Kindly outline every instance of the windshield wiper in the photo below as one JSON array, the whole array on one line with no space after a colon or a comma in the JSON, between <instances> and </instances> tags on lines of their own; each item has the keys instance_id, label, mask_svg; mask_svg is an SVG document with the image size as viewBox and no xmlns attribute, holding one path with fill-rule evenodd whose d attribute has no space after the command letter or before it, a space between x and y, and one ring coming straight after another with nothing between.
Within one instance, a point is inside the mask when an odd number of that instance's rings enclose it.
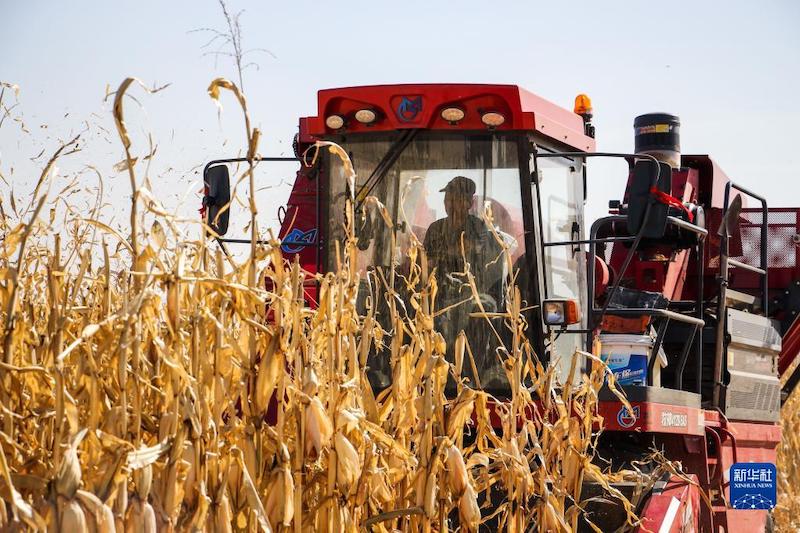
<instances>
[{"instance_id":1,"label":"windshield wiper","mask_svg":"<svg viewBox=\"0 0 800 533\"><path fill-rule=\"evenodd\" d=\"M355 208L355 212L359 211L367 197L382 180L396 161L419 131L419 129L410 129L405 131L391 146L372 172L369 177L358 190L355 197L358 203Z\"/></svg>"}]
</instances>

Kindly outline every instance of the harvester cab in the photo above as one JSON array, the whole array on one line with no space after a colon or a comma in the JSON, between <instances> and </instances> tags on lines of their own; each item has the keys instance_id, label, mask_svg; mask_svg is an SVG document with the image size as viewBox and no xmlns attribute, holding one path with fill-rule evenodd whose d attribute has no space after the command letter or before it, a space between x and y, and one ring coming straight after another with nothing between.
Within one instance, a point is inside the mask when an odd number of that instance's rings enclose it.
<instances>
[{"instance_id":1,"label":"harvester cab","mask_svg":"<svg viewBox=\"0 0 800 533\"><path fill-rule=\"evenodd\" d=\"M400 280L408 272L410 257L422 251L436 272L438 286L436 327L450 346L465 336L476 361L462 370L469 383L502 398L509 387L502 365L502 319L508 282L519 286L528 324L527 335L540 362L555 366L563 386L591 368L587 351L603 359L628 397L630 410L610 390L601 390L600 412L605 422L599 451L613 462L630 464L656 448L681 463L698 485L666 484L640 508L648 529L658 530L673 497L683 509L671 514L686 517L701 531L726 524L732 510L725 508L726 470L735 461L774 461L780 430L778 423L781 393L778 374L792 367L800 342L800 236L800 209L768 210L764 198L730 181L709 156L680 154L678 117L658 112L635 118L635 153L596 153L590 100L580 95L574 113L512 85L425 84L354 87L319 91L317 115L300 119L294 158L258 158L257 164L293 160L300 165L278 232L286 260L296 260L311 274L334 270L345 231L347 198L353 198L357 240L356 268L360 274L358 306L373 305L377 321L387 318L388 295L410 311ZM610 203L611 214L585 226L587 160L596 157L616 158L629 180L622 200ZM231 200L228 167L244 159L211 161L205 171L205 221L221 243L251 242L225 237ZM368 356L367 375L376 390L391 384L388 355L376 350ZM340 156L318 147L327 142L344 148L356 176ZM699 490L715 493L712 507L696 508ZM740 518L755 528L767 524L764 512ZM310 277L306 290L308 305L315 305L318 287ZM792 253L773 268L775 246ZM608 528L620 517L606 507ZM797 371L787 382L792 387L800 378Z\"/></svg>"},{"instance_id":2,"label":"harvester cab","mask_svg":"<svg viewBox=\"0 0 800 533\"><path fill-rule=\"evenodd\" d=\"M476 357L476 367L464 369L470 382L500 394L508 387L496 350L500 342L490 330L503 331L484 317L472 316L477 309L468 278L464 273L466 259L480 306L487 313L505 310L505 287L514 271L530 314L530 337L538 355L564 354L553 358L565 377L576 349L584 349L587 321L586 256L583 238L585 191L584 154L595 148L583 118L512 85L410 85L365 87L320 91L318 116L301 119L294 150L301 166L285 211L280 235L287 260L297 257L306 271L313 273L334 269L336 246L344 237L346 198L354 197L358 243L357 266L362 278L358 304L366 305L368 295L379 307L384 300L381 280L393 272L402 275L408 267L408 252L414 246L425 252L436 271L439 287L437 305L444 310L436 325L450 345L463 330ZM230 183L226 167L244 159L213 161L206 166L206 218L211 229L225 229L230 202L228 188L216 182ZM388 361L377 352L370 357L368 375L377 389L389 385ZM349 190L348 169L338 156L313 147L317 141L335 142L347 152L356 174L354 190ZM576 240L574 246L548 246L544 242ZM310 283L307 301L314 304L317 289ZM245 242L249 239L229 239L219 230L220 242ZM538 159L537 154L557 155L563 151L572 154ZM258 165L286 158L261 158ZM512 268L500 253L507 251Z\"/></svg>"}]
</instances>

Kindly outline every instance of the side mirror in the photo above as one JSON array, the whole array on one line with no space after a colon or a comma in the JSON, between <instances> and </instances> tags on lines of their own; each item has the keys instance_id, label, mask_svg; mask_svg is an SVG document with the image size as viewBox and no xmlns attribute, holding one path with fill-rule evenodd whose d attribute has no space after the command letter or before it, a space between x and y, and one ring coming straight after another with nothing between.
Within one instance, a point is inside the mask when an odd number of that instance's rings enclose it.
<instances>
[{"instance_id":1,"label":"side mirror","mask_svg":"<svg viewBox=\"0 0 800 533\"><path fill-rule=\"evenodd\" d=\"M566 299L549 299L543 301L543 321L548 326L559 326L565 328L567 325L579 323L581 320L580 310L577 301Z\"/></svg>"},{"instance_id":2,"label":"side mirror","mask_svg":"<svg viewBox=\"0 0 800 533\"><path fill-rule=\"evenodd\" d=\"M654 161L647 159L636 160L633 171L633 179L629 191L627 219L628 232L632 235L638 233L641 228L645 226L643 238L657 239L665 236L669 206L660 202L656 202L651 206L647 220L643 220L648 206L651 201L651 194L650 187L656 174L658 174L658 180L656 184L656 190L670 195L672 173L671 168L667 163L661 162L657 165Z\"/></svg>"},{"instance_id":3,"label":"side mirror","mask_svg":"<svg viewBox=\"0 0 800 533\"><path fill-rule=\"evenodd\" d=\"M228 167L224 163L205 169L204 176L205 194L203 198L203 206L205 210L205 219L207 224L220 235L224 235L228 229L230 209L230 180Z\"/></svg>"}]
</instances>

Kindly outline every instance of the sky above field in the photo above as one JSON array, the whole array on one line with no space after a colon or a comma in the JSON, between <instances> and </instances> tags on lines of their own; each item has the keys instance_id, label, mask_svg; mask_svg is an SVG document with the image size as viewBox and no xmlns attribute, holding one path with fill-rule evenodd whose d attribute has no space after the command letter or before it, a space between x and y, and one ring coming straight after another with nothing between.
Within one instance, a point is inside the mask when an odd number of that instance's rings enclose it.
<instances>
[{"instance_id":1,"label":"sky above field","mask_svg":"<svg viewBox=\"0 0 800 533\"><path fill-rule=\"evenodd\" d=\"M585 92L593 98L599 151L633 151L633 117L656 110L680 115L683 153L710 153L733 180L764 193L772 206L800 205L797 138L800 116L800 2L674 1L669 3L627 2L430 2L252 2L229 0L230 12L244 11L241 18L245 48L254 49L245 59L258 64L245 70L244 84L254 124L263 131L262 155L289 155L298 117L316 114L316 90L338 86L416 82L468 82L517 84L571 110L575 94ZM0 172L19 198L28 194L58 140L84 131L83 151L59 163L60 179L66 184L74 171L87 186L94 186L98 176L84 169L90 163L103 174L108 215L124 223L129 189L127 176L112 169L124 156L111 116L111 101L103 98L126 77L135 76L149 86L171 85L153 96L135 87L125 109L137 156L149 154L149 135L157 148L148 168L153 191L169 208L195 214L202 164L210 159L237 155L244 147L244 130L240 112L233 99L225 94L221 116L205 91L211 79L221 76L237 79L232 60L210 54L216 47L203 47L214 35L199 28L227 29L219 5L215 0L110 2L106 1L50 2L0 0L0 80L21 86L18 98L6 90L3 105L18 105L0 128ZM589 169L589 220L605 214L608 200L622 197L625 174L620 165L591 162ZM275 224L275 212L289 194L290 171L279 169L261 175L263 225ZM54 182L51 195L61 188Z\"/></svg>"}]
</instances>

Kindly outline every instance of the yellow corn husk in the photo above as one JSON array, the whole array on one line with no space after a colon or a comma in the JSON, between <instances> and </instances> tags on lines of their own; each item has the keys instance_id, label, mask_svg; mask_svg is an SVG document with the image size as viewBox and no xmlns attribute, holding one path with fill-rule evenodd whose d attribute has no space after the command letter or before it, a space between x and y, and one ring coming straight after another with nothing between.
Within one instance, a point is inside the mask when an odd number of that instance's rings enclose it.
<instances>
[{"instance_id":1,"label":"yellow corn husk","mask_svg":"<svg viewBox=\"0 0 800 533\"><path fill-rule=\"evenodd\" d=\"M416 477L414 489L415 498L415 502L414 502L417 507L424 507L425 499L427 479L426 470L422 469L416 472Z\"/></svg>"},{"instance_id":2,"label":"yellow corn husk","mask_svg":"<svg viewBox=\"0 0 800 533\"><path fill-rule=\"evenodd\" d=\"M178 417L176 413L172 412L167 412L162 415L159 422L159 430L158 437L159 441L164 441L171 436L177 431Z\"/></svg>"},{"instance_id":3,"label":"yellow corn husk","mask_svg":"<svg viewBox=\"0 0 800 533\"><path fill-rule=\"evenodd\" d=\"M56 479L56 490L58 494L68 499L73 498L81 484L81 471L80 462L77 455L77 451L73 447L69 447L65 452Z\"/></svg>"},{"instance_id":4,"label":"yellow corn husk","mask_svg":"<svg viewBox=\"0 0 800 533\"><path fill-rule=\"evenodd\" d=\"M369 474L370 481L368 486L370 487L370 497L375 499L380 505L385 505L392 501L393 496L386 479L387 476L382 472L377 469L373 469Z\"/></svg>"},{"instance_id":5,"label":"yellow corn husk","mask_svg":"<svg viewBox=\"0 0 800 533\"><path fill-rule=\"evenodd\" d=\"M247 469L247 473L252 477L256 476L258 472L256 467L257 463L257 458L255 445L251 439L244 440L242 449L243 451L244 465Z\"/></svg>"},{"instance_id":6,"label":"yellow corn husk","mask_svg":"<svg viewBox=\"0 0 800 533\"><path fill-rule=\"evenodd\" d=\"M438 483L438 478L436 474L432 472L427 477L425 484L423 508L426 516L431 519L435 518L437 511Z\"/></svg>"},{"instance_id":7,"label":"yellow corn husk","mask_svg":"<svg viewBox=\"0 0 800 533\"><path fill-rule=\"evenodd\" d=\"M276 387L283 360L278 349L279 344L279 340L276 335L270 341L266 352L262 358L256 377L256 389L254 397L256 409L260 412L265 412Z\"/></svg>"},{"instance_id":8,"label":"yellow corn husk","mask_svg":"<svg viewBox=\"0 0 800 533\"><path fill-rule=\"evenodd\" d=\"M157 529L157 525L155 513L153 508L149 503L142 501L135 497L131 502L126 522L126 533L156 533Z\"/></svg>"},{"instance_id":9,"label":"yellow corn husk","mask_svg":"<svg viewBox=\"0 0 800 533\"><path fill-rule=\"evenodd\" d=\"M157 533L157 525L155 513L152 505L146 502L142 502L142 518L143 516L141 533Z\"/></svg>"},{"instance_id":10,"label":"yellow corn husk","mask_svg":"<svg viewBox=\"0 0 800 533\"><path fill-rule=\"evenodd\" d=\"M138 497L143 501L146 501L149 496L152 484L152 465L149 464L144 467L135 471L134 474L134 480Z\"/></svg>"},{"instance_id":11,"label":"yellow corn husk","mask_svg":"<svg viewBox=\"0 0 800 533\"><path fill-rule=\"evenodd\" d=\"M173 328L177 330L179 325L178 322L180 312L179 295L179 289L176 283L171 283L167 289L167 314L169 321Z\"/></svg>"},{"instance_id":12,"label":"yellow corn husk","mask_svg":"<svg viewBox=\"0 0 800 533\"><path fill-rule=\"evenodd\" d=\"M281 524L287 527L291 524L294 514L294 482L288 467L280 467L273 474L267 489L267 497L264 508L270 523L276 525Z\"/></svg>"},{"instance_id":13,"label":"yellow corn husk","mask_svg":"<svg viewBox=\"0 0 800 533\"><path fill-rule=\"evenodd\" d=\"M462 494L469 482L468 475L461 451L455 445L451 445L446 448L446 462L448 474L448 479L451 492L457 496Z\"/></svg>"},{"instance_id":14,"label":"yellow corn husk","mask_svg":"<svg viewBox=\"0 0 800 533\"><path fill-rule=\"evenodd\" d=\"M333 432L333 428L330 420L319 398L313 398L305 410L305 436L306 446L305 453L309 454L313 453L317 455L326 447L329 445Z\"/></svg>"},{"instance_id":15,"label":"yellow corn husk","mask_svg":"<svg viewBox=\"0 0 800 533\"><path fill-rule=\"evenodd\" d=\"M110 507L102 502L97 496L90 492L79 489L76 493L76 497L87 512L85 513L87 521L87 525L90 532L105 533L114 533L116 530L114 516Z\"/></svg>"},{"instance_id":16,"label":"yellow corn husk","mask_svg":"<svg viewBox=\"0 0 800 533\"><path fill-rule=\"evenodd\" d=\"M346 496L350 495L356 488L356 483L360 477L361 473L361 460L355 448L351 443L341 432L337 432L334 438L334 446L337 454L336 471L336 476L337 484L342 494Z\"/></svg>"},{"instance_id":17,"label":"yellow corn husk","mask_svg":"<svg viewBox=\"0 0 800 533\"><path fill-rule=\"evenodd\" d=\"M58 522L59 531L79 533L89 533L86 517L84 511L76 499L64 499L60 501Z\"/></svg>"},{"instance_id":18,"label":"yellow corn husk","mask_svg":"<svg viewBox=\"0 0 800 533\"><path fill-rule=\"evenodd\" d=\"M307 369L304 374L303 389L304 393L309 396L314 396L318 393L319 389L319 379L316 373L312 367Z\"/></svg>"},{"instance_id":19,"label":"yellow corn husk","mask_svg":"<svg viewBox=\"0 0 800 533\"><path fill-rule=\"evenodd\" d=\"M434 351L438 354L442 355L446 353L447 347L446 342L444 338L440 333L436 332L434 336Z\"/></svg>"},{"instance_id":20,"label":"yellow corn husk","mask_svg":"<svg viewBox=\"0 0 800 533\"><path fill-rule=\"evenodd\" d=\"M477 531L481 518L481 513L477 501L477 495L472 486L468 484L465 489L459 500L459 516L462 524L470 531Z\"/></svg>"},{"instance_id":21,"label":"yellow corn husk","mask_svg":"<svg viewBox=\"0 0 800 533\"><path fill-rule=\"evenodd\" d=\"M463 372L463 365L467 339L464 331L460 331L457 336L454 345L454 361L455 373L457 376L461 376Z\"/></svg>"},{"instance_id":22,"label":"yellow corn husk","mask_svg":"<svg viewBox=\"0 0 800 533\"><path fill-rule=\"evenodd\" d=\"M340 409L336 416L336 425L346 434L357 429L359 427L360 421L364 418L364 414L361 410L348 409Z\"/></svg>"},{"instance_id":23,"label":"yellow corn husk","mask_svg":"<svg viewBox=\"0 0 800 533\"><path fill-rule=\"evenodd\" d=\"M271 524L280 525L287 527L291 525L294 515L294 501L295 495L294 480L289 467L290 454L284 443L279 444L278 456L279 466L272 472L267 489L267 499L264 508Z\"/></svg>"},{"instance_id":24,"label":"yellow corn husk","mask_svg":"<svg viewBox=\"0 0 800 533\"><path fill-rule=\"evenodd\" d=\"M233 517L231 512L230 501L227 494L223 494L219 501L214 513L214 531L221 533L228 533L232 532Z\"/></svg>"}]
</instances>

